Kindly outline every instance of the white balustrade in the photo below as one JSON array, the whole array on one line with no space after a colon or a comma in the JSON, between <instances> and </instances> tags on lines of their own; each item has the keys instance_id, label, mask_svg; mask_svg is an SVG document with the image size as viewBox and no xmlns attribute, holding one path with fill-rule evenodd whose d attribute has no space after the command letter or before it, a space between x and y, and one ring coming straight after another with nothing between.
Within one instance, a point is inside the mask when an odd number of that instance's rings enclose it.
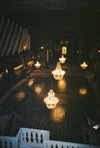
<instances>
[{"instance_id":1,"label":"white balustrade","mask_svg":"<svg viewBox=\"0 0 100 148\"><path fill-rule=\"evenodd\" d=\"M42 130L32 129L25 128L21 128L21 143L25 145L26 144L30 144L28 145L33 144L43 144L44 139L45 140L49 140L49 135L50 135L49 131Z\"/></svg>"},{"instance_id":2,"label":"white balustrade","mask_svg":"<svg viewBox=\"0 0 100 148\"><path fill-rule=\"evenodd\" d=\"M39 146L39 148L100 148L100 146L91 145L83 144L75 143L67 142L57 141L49 140L50 135L49 131L42 130L32 129L24 128L20 128L16 136L17 137L4 136L0 136L0 148L22 148L24 145L24 147L28 146L37 147Z\"/></svg>"},{"instance_id":3,"label":"white balustrade","mask_svg":"<svg viewBox=\"0 0 100 148\"><path fill-rule=\"evenodd\" d=\"M0 148L18 148L18 142L16 137L12 137L4 136L0 136Z\"/></svg>"},{"instance_id":4,"label":"white balustrade","mask_svg":"<svg viewBox=\"0 0 100 148\"><path fill-rule=\"evenodd\" d=\"M6 148L4 147L9 148L19 148L23 145L27 145L38 144L40 145L43 144L44 139L45 140L49 140L49 133L50 135L49 131L40 130L32 129L24 128L20 128L20 129L17 134L16 137L4 136L0 136L0 148Z\"/></svg>"},{"instance_id":5,"label":"white balustrade","mask_svg":"<svg viewBox=\"0 0 100 148\"><path fill-rule=\"evenodd\" d=\"M44 143L44 148L100 148L100 146L91 145L85 144L74 143L68 142L57 141L49 140L50 141L46 141L42 142Z\"/></svg>"}]
</instances>

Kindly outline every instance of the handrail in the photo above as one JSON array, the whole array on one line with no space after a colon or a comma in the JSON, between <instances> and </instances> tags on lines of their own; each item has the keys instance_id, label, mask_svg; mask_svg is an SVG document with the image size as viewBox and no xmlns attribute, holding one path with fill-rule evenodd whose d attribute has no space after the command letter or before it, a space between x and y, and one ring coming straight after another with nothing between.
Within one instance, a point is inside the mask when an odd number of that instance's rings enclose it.
<instances>
[{"instance_id":1,"label":"handrail","mask_svg":"<svg viewBox=\"0 0 100 148\"><path fill-rule=\"evenodd\" d=\"M77 143L67 142L59 141L49 140L50 134L50 132L45 130L34 129L24 128L20 128L16 136L17 137L5 136L0 136L0 148L21 148L21 146L26 145L33 145L31 146L36 145L34 146L38 145L42 146L44 148L100 148L100 146L93 145L83 144Z\"/></svg>"},{"instance_id":2,"label":"handrail","mask_svg":"<svg viewBox=\"0 0 100 148\"><path fill-rule=\"evenodd\" d=\"M49 135L50 135L49 131L35 129L23 128L21 128L21 144L43 144L44 139L45 140L49 140Z\"/></svg>"},{"instance_id":3,"label":"handrail","mask_svg":"<svg viewBox=\"0 0 100 148\"><path fill-rule=\"evenodd\" d=\"M92 145L84 144L69 142L64 142L60 141L48 140L50 141L46 141L42 142L44 143L44 148L100 148L100 146Z\"/></svg>"},{"instance_id":4,"label":"handrail","mask_svg":"<svg viewBox=\"0 0 100 148\"><path fill-rule=\"evenodd\" d=\"M0 148L6 148L4 147L9 148L18 148L18 141L16 137L4 136L0 136Z\"/></svg>"},{"instance_id":5,"label":"handrail","mask_svg":"<svg viewBox=\"0 0 100 148\"><path fill-rule=\"evenodd\" d=\"M43 146L43 141L45 140L49 140L50 133L48 132L50 131L42 130L34 129L24 128L20 128L16 136L17 137L5 136L0 136L0 148L6 148L4 147L9 148L20 148L20 146L24 144L24 145L37 144L41 145L42 144Z\"/></svg>"}]
</instances>

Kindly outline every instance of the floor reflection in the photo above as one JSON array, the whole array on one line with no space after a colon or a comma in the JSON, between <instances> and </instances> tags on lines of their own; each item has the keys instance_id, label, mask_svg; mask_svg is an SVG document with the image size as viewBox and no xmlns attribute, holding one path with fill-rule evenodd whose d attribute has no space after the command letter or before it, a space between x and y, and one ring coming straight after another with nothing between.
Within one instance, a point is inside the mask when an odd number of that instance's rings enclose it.
<instances>
[{"instance_id":1,"label":"floor reflection","mask_svg":"<svg viewBox=\"0 0 100 148\"><path fill-rule=\"evenodd\" d=\"M33 85L34 81L34 79L29 79L28 84L29 88L30 87Z\"/></svg>"},{"instance_id":2,"label":"floor reflection","mask_svg":"<svg viewBox=\"0 0 100 148\"><path fill-rule=\"evenodd\" d=\"M65 111L63 107L61 107L57 106L53 111L52 109L51 119L57 122L62 122L65 116Z\"/></svg>"},{"instance_id":3,"label":"floor reflection","mask_svg":"<svg viewBox=\"0 0 100 148\"><path fill-rule=\"evenodd\" d=\"M34 89L35 89L36 94L39 95L40 95L42 91L44 88L44 83L40 84L36 84Z\"/></svg>"},{"instance_id":4,"label":"floor reflection","mask_svg":"<svg viewBox=\"0 0 100 148\"><path fill-rule=\"evenodd\" d=\"M48 76L48 74L46 78L42 73L43 77L35 76L28 80L28 82L23 83L15 92L11 94L5 103L5 106L10 107L12 103L13 105L13 109L15 113L22 118L22 122L21 127L24 127L36 129L43 129L48 130L50 131L51 139L63 141L70 141L81 142L82 140L81 136L83 128L83 124L85 123L85 116L87 112L89 116L91 116L93 120L97 119L98 123L100 113L99 111L100 105L96 102L99 99L95 97L94 93L91 94L91 90L90 83L88 83L87 79L86 79L80 75L65 75L64 79L60 81L56 81L55 79L52 79L52 89L54 90L55 94L56 97L59 98L59 102L56 107L55 109L51 110L48 109L44 103L44 99L49 91L51 87L51 77ZM87 92L90 97L86 96ZM86 99L82 99L80 98L85 98ZM94 107L94 103L95 101L95 106ZM15 97L15 93L16 91L16 95Z\"/></svg>"},{"instance_id":5,"label":"floor reflection","mask_svg":"<svg viewBox=\"0 0 100 148\"><path fill-rule=\"evenodd\" d=\"M22 91L18 93L16 97L18 100L19 101L21 101L25 96L25 92Z\"/></svg>"},{"instance_id":6,"label":"floor reflection","mask_svg":"<svg viewBox=\"0 0 100 148\"><path fill-rule=\"evenodd\" d=\"M87 89L83 88L79 89L79 94L82 95L86 95L87 93Z\"/></svg>"},{"instance_id":7,"label":"floor reflection","mask_svg":"<svg viewBox=\"0 0 100 148\"><path fill-rule=\"evenodd\" d=\"M58 86L61 91L64 91L66 88L66 83L65 79L60 80L58 82Z\"/></svg>"}]
</instances>

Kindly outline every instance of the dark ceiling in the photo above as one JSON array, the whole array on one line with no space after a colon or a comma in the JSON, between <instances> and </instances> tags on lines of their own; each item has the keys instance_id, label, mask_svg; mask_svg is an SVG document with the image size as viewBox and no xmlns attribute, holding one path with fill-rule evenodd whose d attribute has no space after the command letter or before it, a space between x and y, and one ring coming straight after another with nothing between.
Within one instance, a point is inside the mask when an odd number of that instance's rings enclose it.
<instances>
[{"instance_id":1,"label":"dark ceiling","mask_svg":"<svg viewBox=\"0 0 100 148\"><path fill-rule=\"evenodd\" d=\"M98 0L1 0L0 3L0 17L5 16L6 18L10 18L11 20L15 20L16 23L18 23L24 27L27 28L31 37L31 47L36 46L41 44L45 44L45 43L50 41L51 39L51 34L54 41L57 42L62 39L68 39L81 40L79 39L86 40L83 42L88 42L89 46L90 49L93 45L94 47L93 42L99 42L100 34L100 1ZM90 47L90 43L92 43L92 44Z\"/></svg>"}]
</instances>

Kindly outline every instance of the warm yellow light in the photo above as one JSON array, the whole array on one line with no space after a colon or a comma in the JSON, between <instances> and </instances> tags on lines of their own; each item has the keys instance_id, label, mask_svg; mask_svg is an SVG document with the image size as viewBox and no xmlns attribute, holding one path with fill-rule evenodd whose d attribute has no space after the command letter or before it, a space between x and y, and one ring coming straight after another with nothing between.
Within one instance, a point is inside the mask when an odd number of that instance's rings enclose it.
<instances>
[{"instance_id":1,"label":"warm yellow light","mask_svg":"<svg viewBox=\"0 0 100 148\"><path fill-rule=\"evenodd\" d=\"M6 69L6 73L8 73L8 69Z\"/></svg>"},{"instance_id":2,"label":"warm yellow light","mask_svg":"<svg viewBox=\"0 0 100 148\"><path fill-rule=\"evenodd\" d=\"M67 48L68 47L64 46L62 48L62 54L67 54Z\"/></svg>"},{"instance_id":3,"label":"warm yellow light","mask_svg":"<svg viewBox=\"0 0 100 148\"><path fill-rule=\"evenodd\" d=\"M36 85L35 88L35 92L39 95L41 93L42 89L40 85Z\"/></svg>"},{"instance_id":4,"label":"warm yellow light","mask_svg":"<svg viewBox=\"0 0 100 148\"><path fill-rule=\"evenodd\" d=\"M54 109L59 101L59 100L56 96L55 98L55 94L51 88L50 90L47 97L45 99L44 97L44 102L45 102L48 109Z\"/></svg>"},{"instance_id":5,"label":"warm yellow light","mask_svg":"<svg viewBox=\"0 0 100 148\"><path fill-rule=\"evenodd\" d=\"M32 66L34 63L34 61L30 61L29 63L28 61L28 66Z\"/></svg>"},{"instance_id":6,"label":"warm yellow light","mask_svg":"<svg viewBox=\"0 0 100 148\"><path fill-rule=\"evenodd\" d=\"M86 62L84 62L79 66L83 68L81 69L86 69L88 65L87 66Z\"/></svg>"},{"instance_id":7,"label":"warm yellow light","mask_svg":"<svg viewBox=\"0 0 100 148\"><path fill-rule=\"evenodd\" d=\"M80 51L77 51L78 54Z\"/></svg>"},{"instance_id":8,"label":"warm yellow light","mask_svg":"<svg viewBox=\"0 0 100 148\"><path fill-rule=\"evenodd\" d=\"M34 59L34 56L32 56L32 59Z\"/></svg>"},{"instance_id":9,"label":"warm yellow light","mask_svg":"<svg viewBox=\"0 0 100 148\"><path fill-rule=\"evenodd\" d=\"M0 73L0 80L2 78L4 73L2 73L4 72Z\"/></svg>"},{"instance_id":10,"label":"warm yellow light","mask_svg":"<svg viewBox=\"0 0 100 148\"><path fill-rule=\"evenodd\" d=\"M43 45L41 48L42 49L44 49Z\"/></svg>"},{"instance_id":11,"label":"warm yellow light","mask_svg":"<svg viewBox=\"0 0 100 148\"><path fill-rule=\"evenodd\" d=\"M19 92L17 95L17 98L20 102L25 96L25 92Z\"/></svg>"},{"instance_id":12,"label":"warm yellow light","mask_svg":"<svg viewBox=\"0 0 100 148\"><path fill-rule=\"evenodd\" d=\"M34 79L30 79L28 83L28 86L31 87L33 85L34 81Z\"/></svg>"},{"instance_id":13,"label":"warm yellow light","mask_svg":"<svg viewBox=\"0 0 100 148\"><path fill-rule=\"evenodd\" d=\"M17 70L23 67L23 63L22 65L20 65L14 68L14 70Z\"/></svg>"},{"instance_id":14,"label":"warm yellow light","mask_svg":"<svg viewBox=\"0 0 100 148\"><path fill-rule=\"evenodd\" d=\"M60 59L59 57L60 64L61 62L62 64L65 63L66 59L63 54Z\"/></svg>"},{"instance_id":15,"label":"warm yellow light","mask_svg":"<svg viewBox=\"0 0 100 148\"><path fill-rule=\"evenodd\" d=\"M23 49L26 50L26 45L25 46L24 44Z\"/></svg>"},{"instance_id":16,"label":"warm yellow light","mask_svg":"<svg viewBox=\"0 0 100 148\"><path fill-rule=\"evenodd\" d=\"M82 95L86 95L87 93L87 89L81 88L79 91L80 94Z\"/></svg>"},{"instance_id":17,"label":"warm yellow light","mask_svg":"<svg viewBox=\"0 0 100 148\"><path fill-rule=\"evenodd\" d=\"M52 120L59 122L60 122L64 119L65 115L65 110L61 107L56 107L52 112L52 117L51 115Z\"/></svg>"},{"instance_id":18,"label":"warm yellow light","mask_svg":"<svg viewBox=\"0 0 100 148\"><path fill-rule=\"evenodd\" d=\"M41 65L38 60L37 63L35 65L36 68L40 68Z\"/></svg>"},{"instance_id":19,"label":"warm yellow light","mask_svg":"<svg viewBox=\"0 0 100 148\"><path fill-rule=\"evenodd\" d=\"M98 50L98 53L100 53L100 50Z\"/></svg>"},{"instance_id":20,"label":"warm yellow light","mask_svg":"<svg viewBox=\"0 0 100 148\"><path fill-rule=\"evenodd\" d=\"M58 83L59 88L63 89L66 88L66 84L65 80L59 80Z\"/></svg>"},{"instance_id":21,"label":"warm yellow light","mask_svg":"<svg viewBox=\"0 0 100 148\"><path fill-rule=\"evenodd\" d=\"M55 70L53 71L52 72L53 75L56 80L61 80L63 77L65 73L66 72L62 70L60 62L57 62L57 65Z\"/></svg>"}]
</instances>

